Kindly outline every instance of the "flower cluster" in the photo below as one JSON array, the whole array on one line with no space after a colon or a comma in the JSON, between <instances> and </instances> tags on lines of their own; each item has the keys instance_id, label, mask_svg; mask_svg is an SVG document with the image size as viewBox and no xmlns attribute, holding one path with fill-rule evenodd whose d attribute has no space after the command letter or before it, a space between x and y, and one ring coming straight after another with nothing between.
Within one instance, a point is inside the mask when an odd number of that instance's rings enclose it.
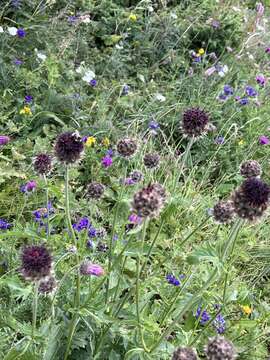
<instances>
[{"instance_id":1,"label":"flower cluster","mask_svg":"<svg viewBox=\"0 0 270 360\"><path fill-rule=\"evenodd\" d=\"M13 226L9 223L4 219L0 219L0 230L7 230L11 228Z\"/></svg>"},{"instance_id":2,"label":"flower cluster","mask_svg":"<svg viewBox=\"0 0 270 360\"><path fill-rule=\"evenodd\" d=\"M134 195L133 202L133 208L136 213L143 218L148 217L155 217L159 214L165 203L166 197L166 193L164 188L160 184L156 183L155 184L151 184L139 191Z\"/></svg>"}]
</instances>

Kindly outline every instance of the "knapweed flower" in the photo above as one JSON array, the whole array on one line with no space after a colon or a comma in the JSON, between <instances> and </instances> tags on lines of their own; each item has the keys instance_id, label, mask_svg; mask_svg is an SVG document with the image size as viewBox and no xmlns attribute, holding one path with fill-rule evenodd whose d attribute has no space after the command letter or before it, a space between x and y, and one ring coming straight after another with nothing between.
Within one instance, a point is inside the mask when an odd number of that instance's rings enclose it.
<instances>
[{"instance_id":1,"label":"knapweed flower","mask_svg":"<svg viewBox=\"0 0 270 360\"><path fill-rule=\"evenodd\" d=\"M142 181L144 177L143 173L142 172L138 170L135 170L130 173L130 178L136 183L138 183Z\"/></svg>"},{"instance_id":2,"label":"knapweed flower","mask_svg":"<svg viewBox=\"0 0 270 360\"><path fill-rule=\"evenodd\" d=\"M77 132L66 132L59 135L54 146L55 154L59 161L64 163L68 165L74 163L80 159L82 153L84 148L83 143L81 138Z\"/></svg>"},{"instance_id":3,"label":"knapweed flower","mask_svg":"<svg viewBox=\"0 0 270 360\"><path fill-rule=\"evenodd\" d=\"M243 314L250 315L252 312L252 308L250 306L246 305L242 306L241 305L242 311L245 313Z\"/></svg>"},{"instance_id":4,"label":"knapweed flower","mask_svg":"<svg viewBox=\"0 0 270 360\"><path fill-rule=\"evenodd\" d=\"M143 159L144 164L146 168L151 169L157 168L159 164L160 160L160 156L156 153L150 153L145 155Z\"/></svg>"},{"instance_id":5,"label":"knapweed flower","mask_svg":"<svg viewBox=\"0 0 270 360\"><path fill-rule=\"evenodd\" d=\"M136 14L131 13L129 16L129 20L133 22L136 22L137 21L137 17Z\"/></svg>"},{"instance_id":6,"label":"knapweed flower","mask_svg":"<svg viewBox=\"0 0 270 360\"><path fill-rule=\"evenodd\" d=\"M19 115L22 115L31 116L32 114L31 108L28 106L24 106L23 109L21 109L19 113L21 114Z\"/></svg>"},{"instance_id":7,"label":"knapweed flower","mask_svg":"<svg viewBox=\"0 0 270 360\"><path fill-rule=\"evenodd\" d=\"M20 187L21 192L26 193L30 193L36 190L37 185L36 181L32 180L28 182Z\"/></svg>"},{"instance_id":8,"label":"knapweed flower","mask_svg":"<svg viewBox=\"0 0 270 360\"><path fill-rule=\"evenodd\" d=\"M105 190L105 186L102 184L98 182L91 182L87 187L87 195L91 198L96 200L101 198Z\"/></svg>"},{"instance_id":9,"label":"knapweed flower","mask_svg":"<svg viewBox=\"0 0 270 360\"><path fill-rule=\"evenodd\" d=\"M206 347L205 348L205 352L208 360L234 360L236 357L236 352L232 343L221 336L216 336L216 337L209 339L209 341Z\"/></svg>"},{"instance_id":10,"label":"knapweed flower","mask_svg":"<svg viewBox=\"0 0 270 360\"><path fill-rule=\"evenodd\" d=\"M148 217L152 218L158 216L165 203L166 195L164 188L159 184L151 184L139 191L134 195L133 202L133 209L139 216L144 218Z\"/></svg>"},{"instance_id":11,"label":"knapweed flower","mask_svg":"<svg viewBox=\"0 0 270 360\"><path fill-rule=\"evenodd\" d=\"M214 206L213 211L213 216L215 221L220 224L226 224L230 223L233 219L234 215L234 209L233 202L231 201L220 201Z\"/></svg>"},{"instance_id":12,"label":"knapweed flower","mask_svg":"<svg viewBox=\"0 0 270 360\"><path fill-rule=\"evenodd\" d=\"M246 94L250 97L254 97L258 95L257 91L251 86L247 85L246 88Z\"/></svg>"},{"instance_id":13,"label":"knapweed flower","mask_svg":"<svg viewBox=\"0 0 270 360\"><path fill-rule=\"evenodd\" d=\"M172 356L172 360L198 360L197 354L196 354L195 350L191 349L192 348L183 347L179 347L179 348L175 350Z\"/></svg>"},{"instance_id":14,"label":"knapweed flower","mask_svg":"<svg viewBox=\"0 0 270 360\"><path fill-rule=\"evenodd\" d=\"M245 180L242 184L234 193L232 197L232 200L234 204L234 208L237 215L241 218L251 221L255 220L257 218L261 217L267 208L269 203L270 188L268 184L267 184L257 177L253 177Z\"/></svg>"},{"instance_id":15,"label":"knapweed flower","mask_svg":"<svg viewBox=\"0 0 270 360\"><path fill-rule=\"evenodd\" d=\"M137 150L137 144L135 140L131 138L123 138L125 139L121 139L117 144L117 148L118 154L125 158L128 158L135 154Z\"/></svg>"},{"instance_id":16,"label":"knapweed flower","mask_svg":"<svg viewBox=\"0 0 270 360\"><path fill-rule=\"evenodd\" d=\"M103 167L107 168L111 167L113 163L113 159L109 156L106 156L102 158L101 162Z\"/></svg>"},{"instance_id":17,"label":"knapweed flower","mask_svg":"<svg viewBox=\"0 0 270 360\"><path fill-rule=\"evenodd\" d=\"M40 175L46 175L51 171L52 165L52 159L50 155L45 153L39 153L41 154L37 154L34 159L33 164L35 171Z\"/></svg>"},{"instance_id":18,"label":"knapweed flower","mask_svg":"<svg viewBox=\"0 0 270 360\"><path fill-rule=\"evenodd\" d=\"M10 229L12 225L5 220L4 219L0 219L0 230L6 230Z\"/></svg>"},{"instance_id":19,"label":"knapweed flower","mask_svg":"<svg viewBox=\"0 0 270 360\"><path fill-rule=\"evenodd\" d=\"M83 275L93 275L99 277L104 275L105 273L104 269L99 265L98 264L94 264L89 261L85 261L81 264L80 269L80 273Z\"/></svg>"},{"instance_id":20,"label":"knapweed flower","mask_svg":"<svg viewBox=\"0 0 270 360\"><path fill-rule=\"evenodd\" d=\"M225 332L226 328L226 322L224 318L221 314L218 314L215 319L213 323L214 328L215 328L217 333L219 334L223 334Z\"/></svg>"},{"instance_id":21,"label":"knapweed flower","mask_svg":"<svg viewBox=\"0 0 270 360\"><path fill-rule=\"evenodd\" d=\"M244 178L259 177L261 176L262 170L260 164L255 160L249 160L242 162L240 166L240 173Z\"/></svg>"},{"instance_id":22,"label":"knapweed flower","mask_svg":"<svg viewBox=\"0 0 270 360\"><path fill-rule=\"evenodd\" d=\"M29 95L27 95L24 97L24 101L27 103L31 103L33 100L33 96Z\"/></svg>"},{"instance_id":23,"label":"knapweed flower","mask_svg":"<svg viewBox=\"0 0 270 360\"><path fill-rule=\"evenodd\" d=\"M17 31L17 33L16 33L19 38L24 38L26 35L26 33L24 29L22 28L18 28Z\"/></svg>"},{"instance_id":24,"label":"knapweed flower","mask_svg":"<svg viewBox=\"0 0 270 360\"><path fill-rule=\"evenodd\" d=\"M56 280L54 276L50 276L46 278L41 280L39 283L38 290L39 293L43 295L49 295L54 293L56 289L57 285L57 284Z\"/></svg>"},{"instance_id":25,"label":"knapweed flower","mask_svg":"<svg viewBox=\"0 0 270 360\"><path fill-rule=\"evenodd\" d=\"M201 325L206 325L206 324L211 318L211 317L206 310L201 311L201 307L198 307L196 311L195 317L197 320L198 318Z\"/></svg>"},{"instance_id":26,"label":"knapweed flower","mask_svg":"<svg viewBox=\"0 0 270 360\"><path fill-rule=\"evenodd\" d=\"M267 136L263 135L259 137L259 143L262 145L268 145L270 142L269 138Z\"/></svg>"},{"instance_id":27,"label":"knapweed flower","mask_svg":"<svg viewBox=\"0 0 270 360\"><path fill-rule=\"evenodd\" d=\"M21 272L23 276L26 280L36 281L46 277L50 275L52 267L52 257L48 249L43 245L32 245L26 247L22 250L21 259L22 266L21 267Z\"/></svg>"},{"instance_id":28,"label":"knapweed flower","mask_svg":"<svg viewBox=\"0 0 270 360\"><path fill-rule=\"evenodd\" d=\"M106 138L103 138L102 143L105 147L108 147L110 145L110 141L108 137L104 137Z\"/></svg>"},{"instance_id":29,"label":"knapweed flower","mask_svg":"<svg viewBox=\"0 0 270 360\"><path fill-rule=\"evenodd\" d=\"M264 76L265 75L258 75L257 77L256 75L256 80L259 85L263 87L264 85L265 87L266 79Z\"/></svg>"},{"instance_id":30,"label":"knapweed flower","mask_svg":"<svg viewBox=\"0 0 270 360\"><path fill-rule=\"evenodd\" d=\"M8 144L10 140L10 137L5 135L0 135L0 146L2 146Z\"/></svg>"},{"instance_id":31,"label":"knapweed flower","mask_svg":"<svg viewBox=\"0 0 270 360\"><path fill-rule=\"evenodd\" d=\"M209 118L207 113L203 110L199 108L192 108L187 110L183 113L182 126L183 132L186 136L191 137L196 137L200 136L204 133L206 132L207 126L209 122Z\"/></svg>"},{"instance_id":32,"label":"knapweed flower","mask_svg":"<svg viewBox=\"0 0 270 360\"><path fill-rule=\"evenodd\" d=\"M95 79L91 79L93 80L90 80L89 84L93 87L96 87L97 85L97 80Z\"/></svg>"},{"instance_id":33,"label":"knapweed flower","mask_svg":"<svg viewBox=\"0 0 270 360\"><path fill-rule=\"evenodd\" d=\"M96 138L92 136L89 136L86 141L85 144L86 147L91 147L95 145L96 143Z\"/></svg>"},{"instance_id":34,"label":"knapweed flower","mask_svg":"<svg viewBox=\"0 0 270 360\"><path fill-rule=\"evenodd\" d=\"M73 229L79 232L80 232L86 229L90 229L89 228L91 225L90 220L86 217L81 218L77 223L76 223L72 225Z\"/></svg>"}]
</instances>

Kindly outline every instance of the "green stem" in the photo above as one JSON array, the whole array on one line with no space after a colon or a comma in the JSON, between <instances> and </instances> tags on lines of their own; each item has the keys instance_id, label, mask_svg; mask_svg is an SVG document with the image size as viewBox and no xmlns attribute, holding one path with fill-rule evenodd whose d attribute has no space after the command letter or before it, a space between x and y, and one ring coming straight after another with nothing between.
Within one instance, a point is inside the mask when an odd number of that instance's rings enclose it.
<instances>
[{"instance_id":1,"label":"green stem","mask_svg":"<svg viewBox=\"0 0 270 360\"><path fill-rule=\"evenodd\" d=\"M49 191L47 178L45 174L43 175L46 189L46 201L47 217L47 229L46 233L47 237L47 242L48 242L50 235L49 218Z\"/></svg>"},{"instance_id":2,"label":"green stem","mask_svg":"<svg viewBox=\"0 0 270 360\"><path fill-rule=\"evenodd\" d=\"M76 315L72 317L71 324L70 324L68 337L66 350L65 353L64 360L67 360L68 358L71 345L72 339L78 323L79 321L78 315Z\"/></svg>"},{"instance_id":3,"label":"green stem","mask_svg":"<svg viewBox=\"0 0 270 360\"><path fill-rule=\"evenodd\" d=\"M179 172L179 176L175 176L175 179L173 188L173 192L174 194L177 184L177 179L182 175L184 167L187 161L187 159L190 153L191 148L194 142L194 138L192 136L189 141L186 149L183 155L183 157L181 163Z\"/></svg>"},{"instance_id":4,"label":"green stem","mask_svg":"<svg viewBox=\"0 0 270 360\"><path fill-rule=\"evenodd\" d=\"M33 305L32 322L32 339L34 339L35 335L36 328L37 316L38 298L38 288L39 284L37 281L35 282L34 291Z\"/></svg>"},{"instance_id":5,"label":"green stem","mask_svg":"<svg viewBox=\"0 0 270 360\"><path fill-rule=\"evenodd\" d=\"M202 221L187 237L179 244L180 247L184 245L197 231L198 230L208 221L210 217L208 217Z\"/></svg>"},{"instance_id":6,"label":"green stem","mask_svg":"<svg viewBox=\"0 0 270 360\"><path fill-rule=\"evenodd\" d=\"M243 219L238 219L234 224L232 228L227 242L226 242L222 256L222 262L224 262L226 260L228 251L231 244L232 244L231 254L234 249L235 243L239 232L242 225L243 225L244 221Z\"/></svg>"}]
</instances>

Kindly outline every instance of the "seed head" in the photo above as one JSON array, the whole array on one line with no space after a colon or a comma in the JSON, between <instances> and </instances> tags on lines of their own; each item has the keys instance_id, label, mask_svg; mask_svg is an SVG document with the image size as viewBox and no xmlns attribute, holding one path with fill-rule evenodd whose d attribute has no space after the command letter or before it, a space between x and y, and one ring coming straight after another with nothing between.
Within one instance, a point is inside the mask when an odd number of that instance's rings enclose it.
<instances>
[{"instance_id":1,"label":"seed head","mask_svg":"<svg viewBox=\"0 0 270 360\"><path fill-rule=\"evenodd\" d=\"M154 168L158 167L160 159L160 156L156 153L149 153L151 154L146 154L143 159L144 163L145 166L150 169L154 169Z\"/></svg>"},{"instance_id":2,"label":"seed head","mask_svg":"<svg viewBox=\"0 0 270 360\"><path fill-rule=\"evenodd\" d=\"M54 149L55 150L55 154L59 161L64 163L66 164L70 164L74 163L79 160L84 147L83 142L80 136L75 132L66 132L59 135L56 141Z\"/></svg>"},{"instance_id":3,"label":"seed head","mask_svg":"<svg viewBox=\"0 0 270 360\"><path fill-rule=\"evenodd\" d=\"M136 213L141 217L156 217L159 213L163 206L166 198L166 194L164 188L160 184L156 183L157 184L151 184L139 191L134 195L133 202L133 208Z\"/></svg>"},{"instance_id":4,"label":"seed head","mask_svg":"<svg viewBox=\"0 0 270 360\"><path fill-rule=\"evenodd\" d=\"M100 199L102 196L104 192L105 188L105 186L100 183L96 182L92 182L88 185L87 192L88 196L93 199Z\"/></svg>"},{"instance_id":5,"label":"seed head","mask_svg":"<svg viewBox=\"0 0 270 360\"><path fill-rule=\"evenodd\" d=\"M128 158L135 154L135 153L137 150L137 145L135 140L130 138L124 138L119 141L117 145L117 150L120 155L126 158Z\"/></svg>"},{"instance_id":6,"label":"seed head","mask_svg":"<svg viewBox=\"0 0 270 360\"><path fill-rule=\"evenodd\" d=\"M21 268L21 272L25 279L33 281L39 280L46 277L50 274L52 266L52 258L50 253L47 248L43 245L32 245L24 248L21 255L21 260L22 264Z\"/></svg>"},{"instance_id":7,"label":"seed head","mask_svg":"<svg viewBox=\"0 0 270 360\"><path fill-rule=\"evenodd\" d=\"M247 160L240 165L240 173L244 178L259 177L261 176L262 170L260 164L255 160Z\"/></svg>"},{"instance_id":8,"label":"seed head","mask_svg":"<svg viewBox=\"0 0 270 360\"><path fill-rule=\"evenodd\" d=\"M232 343L221 336L217 336L215 337L210 339L206 347L205 348L205 352L208 360L232 360L236 358L236 352Z\"/></svg>"},{"instance_id":9,"label":"seed head","mask_svg":"<svg viewBox=\"0 0 270 360\"><path fill-rule=\"evenodd\" d=\"M186 110L183 115L182 126L183 131L186 136L191 137L198 137L200 136L206 131L209 120L208 114L203 110L199 108L193 108Z\"/></svg>"},{"instance_id":10,"label":"seed head","mask_svg":"<svg viewBox=\"0 0 270 360\"><path fill-rule=\"evenodd\" d=\"M193 349L185 347L181 347L177 349L173 352L172 360L198 360L197 354L196 353Z\"/></svg>"},{"instance_id":11,"label":"seed head","mask_svg":"<svg viewBox=\"0 0 270 360\"><path fill-rule=\"evenodd\" d=\"M57 284L56 280L54 276L50 276L40 281L38 289L38 291L40 294L47 295L52 294L56 289Z\"/></svg>"},{"instance_id":12,"label":"seed head","mask_svg":"<svg viewBox=\"0 0 270 360\"><path fill-rule=\"evenodd\" d=\"M37 155L36 156L34 159L34 168L37 173L41 175L45 175L49 173L51 169L52 165L52 161L51 156L45 153L41 153Z\"/></svg>"},{"instance_id":13,"label":"seed head","mask_svg":"<svg viewBox=\"0 0 270 360\"><path fill-rule=\"evenodd\" d=\"M234 216L234 211L233 202L231 201L220 201L214 206L213 211L213 216L216 222L222 224L227 224L231 222Z\"/></svg>"},{"instance_id":14,"label":"seed head","mask_svg":"<svg viewBox=\"0 0 270 360\"><path fill-rule=\"evenodd\" d=\"M134 170L134 171L130 173L130 178L136 183L141 182L143 179L144 178L143 173L138 170Z\"/></svg>"}]
</instances>

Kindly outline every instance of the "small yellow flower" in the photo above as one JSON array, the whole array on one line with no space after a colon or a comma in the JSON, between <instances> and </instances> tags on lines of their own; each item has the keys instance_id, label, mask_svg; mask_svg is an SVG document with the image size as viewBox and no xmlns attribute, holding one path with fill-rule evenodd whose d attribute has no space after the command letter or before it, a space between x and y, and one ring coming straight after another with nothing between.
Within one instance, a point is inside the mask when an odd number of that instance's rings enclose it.
<instances>
[{"instance_id":1,"label":"small yellow flower","mask_svg":"<svg viewBox=\"0 0 270 360\"><path fill-rule=\"evenodd\" d=\"M243 312L247 315L250 315L252 312L252 310L250 306L246 305L245 305L241 307Z\"/></svg>"},{"instance_id":2,"label":"small yellow flower","mask_svg":"<svg viewBox=\"0 0 270 360\"><path fill-rule=\"evenodd\" d=\"M135 22L137 21L137 16L135 14L131 13L129 16L129 20Z\"/></svg>"},{"instance_id":3,"label":"small yellow flower","mask_svg":"<svg viewBox=\"0 0 270 360\"><path fill-rule=\"evenodd\" d=\"M200 56L204 55L205 51L203 48L200 48L198 51L199 56Z\"/></svg>"},{"instance_id":4,"label":"small yellow flower","mask_svg":"<svg viewBox=\"0 0 270 360\"><path fill-rule=\"evenodd\" d=\"M32 113L32 112L29 106L24 106L23 109L21 109L19 113L22 115L30 115L31 117Z\"/></svg>"},{"instance_id":5,"label":"small yellow flower","mask_svg":"<svg viewBox=\"0 0 270 360\"><path fill-rule=\"evenodd\" d=\"M110 144L110 140L106 137L102 140L102 144L106 147L108 147Z\"/></svg>"},{"instance_id":6,"label":"small yellow flower","mask_svg":"<svg viewBox=\"0 0 270 360\"><path fill-rule=\"evenodd\" d=\"M241 146L245 144L244 140L242 138L240 141L239 139L238 145Z\"/></svg>"},{"instance_id":7,"label":"small yellow flower","mask_svg":"<svg viewBox=\"0 0 270 360\"><path fill-rule=\"evenodd\" d=\"M91 136L87 138L86 143L85 142L86 147L90 147L94 146L96 142L96 138L92 136Z\"/></svg>"}]
</instances>

